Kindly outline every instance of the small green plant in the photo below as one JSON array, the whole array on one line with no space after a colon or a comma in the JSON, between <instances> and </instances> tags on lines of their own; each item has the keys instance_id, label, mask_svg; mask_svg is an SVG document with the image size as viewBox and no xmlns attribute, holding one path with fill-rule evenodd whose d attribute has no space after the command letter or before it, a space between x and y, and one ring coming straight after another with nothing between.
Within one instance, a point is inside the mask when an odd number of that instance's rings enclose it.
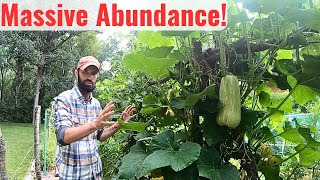
<instances>
[{"instance_id":1,"label":"small green plant","mask_svg":"<svg viewBox=\"0 0 320 180\"><path fill-rule=\"evenodd\" d=\"M48 171L54 169L56 166L56 159L57 142L53 125L53 115L51 112L51 110L48 110L47 117L47 124L52 124L49 126L47 126L46 131L47 129L46 136L46 144L44 144L44 138L42 139L42 143L40 147L41 169L42 168L43 170L44 166L44 156L46 159L46 171ZM44 146L46 146L46 152L44 155Z\"/></svg>"},{"instance_id":2,"label":"small green plant","mask_svg":"<svg viewBox=\"0 0 320 180\"><path fill-rule=\"evenodd\" d=\"M123 141L122 134L117 133L112 137L105 141L99 144L99 150L102 163L103 175L104 179L110 179L117 174L117 167L119 166L120 160L124 154L123 153L123 148L125 147L126 143Z\"/></svg>"}]
</instances>

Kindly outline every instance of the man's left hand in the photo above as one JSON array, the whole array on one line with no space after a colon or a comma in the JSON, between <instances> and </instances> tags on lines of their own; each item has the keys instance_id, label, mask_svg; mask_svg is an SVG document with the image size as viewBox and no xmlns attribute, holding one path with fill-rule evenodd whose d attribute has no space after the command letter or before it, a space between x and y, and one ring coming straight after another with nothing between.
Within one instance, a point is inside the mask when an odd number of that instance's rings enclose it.
<instances>
[{"instance_id":1,"label":"man's left hand","mask_svg":"<svg viewBox=\"0 0 320 180\"><path fill-rule=\"evenodd\" d=\"M133 115L134 110L135 112L135 107L131 105L129 105L122 113L120 116L120 120L121 119L125 122L127 122L131 120L132 118L136 116L136 114Z\"/></svg>"}]
</instances>

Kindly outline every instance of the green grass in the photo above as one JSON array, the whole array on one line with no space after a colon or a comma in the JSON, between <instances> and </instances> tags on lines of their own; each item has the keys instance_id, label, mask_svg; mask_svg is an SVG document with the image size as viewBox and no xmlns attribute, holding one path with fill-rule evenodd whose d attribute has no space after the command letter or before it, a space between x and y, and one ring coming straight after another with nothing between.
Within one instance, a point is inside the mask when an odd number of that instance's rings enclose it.
<instances>
[{"instance_id":1,"label":"green grass","mask_svg":"<svg viewBox=\"0 0 320 180\"><path fill-rule=\"evenodd\" d=\"M24 179L33 158L34 148L33 150L34 133L32 124L19 123L0 122L0 127L5 141L6 147L6 167L9 179ZM41 124L40 135L41 140L43 135L42 130L42 126ZM40 146L42 145L40 142Z\"/></svg>"}]
</instances>

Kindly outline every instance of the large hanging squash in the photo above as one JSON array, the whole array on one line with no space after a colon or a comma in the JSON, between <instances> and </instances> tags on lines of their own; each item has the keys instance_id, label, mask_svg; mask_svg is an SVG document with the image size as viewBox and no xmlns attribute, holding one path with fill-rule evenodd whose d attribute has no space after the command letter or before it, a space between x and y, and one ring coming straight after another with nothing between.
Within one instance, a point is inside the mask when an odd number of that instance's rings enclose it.
<instances>
[{"instance_id":1,"label":"large hanging squash","mask_svg":"<svg viewBox=\"0 0 320 180\"><path fill-rule=\"evenodd\" d=\"M226 75L226 76L222 78L220 85L219 96L220 101L223 103L223 106L218 113L217 122L220 126L226 126L232 129L236 128L239 124L241 119L241 102L240 91L239 82L236 76L230 75Z\"/></svg>"}]
</instances>

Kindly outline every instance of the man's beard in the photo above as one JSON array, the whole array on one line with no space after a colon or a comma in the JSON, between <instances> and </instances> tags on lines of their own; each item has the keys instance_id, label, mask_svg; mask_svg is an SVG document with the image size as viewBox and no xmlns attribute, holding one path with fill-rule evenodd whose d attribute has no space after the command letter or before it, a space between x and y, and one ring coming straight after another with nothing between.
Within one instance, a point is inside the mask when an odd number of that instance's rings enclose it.
<instances>
[{"instance_id":1,"label":"man's beard","mask_svg":"<svg viewBox=\"0 0 320 180\"><path fill-rule=\"evenodd\" d=\"M90 81L88 80L82 81L78 75L78 85L79 89L80 89L87 93L90 93L96 88L95 83L92 82L92 86L89 86L85 84L86 81Z\"/></svg>"}]
</instances>

